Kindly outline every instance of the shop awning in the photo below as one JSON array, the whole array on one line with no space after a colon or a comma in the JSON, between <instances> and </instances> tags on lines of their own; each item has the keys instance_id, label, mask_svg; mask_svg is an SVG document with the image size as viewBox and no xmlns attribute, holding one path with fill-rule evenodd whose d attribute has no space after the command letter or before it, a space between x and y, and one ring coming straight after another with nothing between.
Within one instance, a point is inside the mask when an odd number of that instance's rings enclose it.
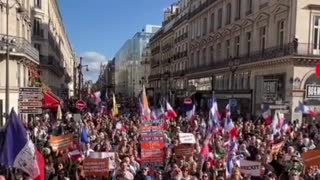
<instances>
[{"instance_id":1,"label":"shop awning","mask_svg":"<svg viewBox=\"0 0 320 180\"><path fill-rule=\"evenodd\" d=\"M60 105L62 109L63 102L60 99L60 98L55 95L52 92L48 91L47 91L43 93L44 97L43 95L43 108L54 109L58 109L59 104Z\"/></svg>"}]
</instances>

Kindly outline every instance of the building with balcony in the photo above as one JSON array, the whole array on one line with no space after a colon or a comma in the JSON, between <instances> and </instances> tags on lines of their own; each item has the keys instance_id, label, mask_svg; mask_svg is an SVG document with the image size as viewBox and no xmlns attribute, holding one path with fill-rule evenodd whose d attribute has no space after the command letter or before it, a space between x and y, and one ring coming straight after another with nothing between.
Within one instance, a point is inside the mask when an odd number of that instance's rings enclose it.
<instances>
[{"instance_id":1,"label":"building with balcony","mask_svg":"<svg viewBox=\"0 0 320 180\"><path fill-rule=\"evenodd\" d=\"M175 3L165 10L164 15L163 27L151 38L150 43L151 55L150 60L151 60L150 64L151 72L148 80L151 87L154 88L155 100L156 101L162 97L164 97L170 101L173 106L178 103L176 99L182 98L186 96L184 89L186 84L186 80L184 77L188 56L188 15L190 0L183 0Z\"/></svg>"},{"instance_id":2,"label":"building with balcony","mask_svg":"<svg viewBox=\"0 0 320 180\"><path fill-rule=\"evenodd\" d=\"M9 49L9 107L18 110L19 88L24 87L30 87L37 86L39 76L38 71L39 61L39 52L32 46L31 41L32 32L31 21L31 13L33 5L33 1L23 1L9 0L8 30L9 38L7 38L7 28L6 1L1 0L0 3L0 78L0 113L5 111L5 99L6 77L6 51L8 47Z\"/></svg>"},{"instance_id":3,"label":"building with balcony","mask_svg":"<svg viewBox=\"0 0 320 180\"><path fill-rule=\"evenodd\" d=\"M206 106L206 100L214 94L218 100L219 106L222 110L233 96L238 102L237 108L240 112L259 115L262 104L276 105L283 107L287 119L291 118L295 108L302 102L314 108L319 109L317 88L320 84L315 75L315 64L319 63L320 51L320 27L320 0L263 0L259 1L251 0L195 0L189 3L188 22L188 60L184 77L186 81L186 90L189 96L193 96L198 105ZM157 54L153 54L151 58L154 60ZM166 67L162 67L159 71L164 71ZM231 70L235 68L234 77ZM159 38L155 34L154 39ZM151 78L158 76L154 74ZM177 21L176 18L170 21ZM150 64L155 64L156 60ZM232 64L236 66L231 68Z\"/></svg>"},{"instance_id":4,"label":"building with balcony","mask_svg":"<svg viewBox=\"0 0 320 180\"><path fill-rule=\"evenodd\" d=\"M75 55L70 43L66 32L64 26L60 12L59 7L57 0L36 0L34 5L32 9L32 42L34 46L38 49L40 56L40 65L41 81L49 87L50 87L53 92L54 93L61 98L67 98L74 95L75 91L74 86L76 79L74 79L75 67Z\"/></svg>"},{"instance_id":5,"label":"building with balcony","mask_svg":"<svg viewBox=\"0 0 320 180\"><path fill-rule=\"evenodd\" d=\"M153 25L147 25L141 32L137 32L131 39L127 40L123 46L118 51L115 56L115 89L116 93L120 93L127 96L136 97L140 93L142 86L142 80L144 76L144 66L142 62L143 60L143 51L148 43L151 36L161 27Z\"/></svg>"}]
</instances>

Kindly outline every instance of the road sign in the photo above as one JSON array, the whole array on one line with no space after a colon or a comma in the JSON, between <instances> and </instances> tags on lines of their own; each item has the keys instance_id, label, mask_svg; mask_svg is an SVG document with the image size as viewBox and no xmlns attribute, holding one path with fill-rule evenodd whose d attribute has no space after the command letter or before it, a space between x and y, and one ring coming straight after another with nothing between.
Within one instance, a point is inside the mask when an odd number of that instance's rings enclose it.
<instances>
[{"instance_id":1,"label":"road sign","mask_svg":"<svg viewBox=\"0 0 320 180\"><path fill-rule=\"evenodd\" d=\"M184 98L184 104L192 104L192 99L190 98Z\"/></svg>"},{"instance_id":2,"label":"road sign","mask_svg":"<svg viewBox=\"0 0 320 180\"><path fill-rule=\"evenodd\" d=\"M237 100L235 99L230 99L230 106L233 107L237 107Z\"/></svg>"},{"instance_id":3,"label":"road sign","mask_svg":"<svg viewBox=\"0 0 320 180\"><path fill-rule=\"evenodd\" d=\"M81 111L83 110L87 107L86 103L82 100L78 100L76 103L76 108Z\"/></svg>"},{"instance_id":4,"label":"road sign","mask_svg":"<svg viewBox=\"0 0 320 180\"><path fill-rule=\"evenodd\" d=\"M20 88L19 91L19 96L18 105L19 111L20 113L29 114L41 114L42 112L42 102L43 96L41 88L35 87L29 87L25 88Z\"/></svg>"},{"instance_id":5,"label":"road sign","mask_svg":"<svg viewBox=\"0 0 320 180\"><path fill-rule=\"evenodd\" d=\"M23 109L20 108L19 111L19 113L28 114L42 114L42 109L41 108L37 108Z\"/></svg>"},{"instance_id":6,"label":"road sign","mask_svg":"<svg viewBox=\"0 0 320 180\"><path fill-rule=\"evenodd\" d=\"M22 107L26 106L27 107L40 107L41 109L42 105L42 102L40 101L19 101L19 106Z\"/></svg>"}]
</instances>

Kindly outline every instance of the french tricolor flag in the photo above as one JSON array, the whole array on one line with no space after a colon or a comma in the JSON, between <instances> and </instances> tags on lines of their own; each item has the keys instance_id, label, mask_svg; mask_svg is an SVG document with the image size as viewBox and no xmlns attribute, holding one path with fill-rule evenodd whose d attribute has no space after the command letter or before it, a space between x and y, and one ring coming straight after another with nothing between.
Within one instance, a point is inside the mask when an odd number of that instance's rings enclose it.
<instances>
[{"instance_id":1,"label":"french tricolor flag","mask_svg":"<svg viewBox=\"0 0 320 180\"><path fill-rule=\"evenodd\" d=\"M231 105L227 104L226 109L226 117L224 126L224 130L228 132L230 132L233 128L234 130L235 126L231 118L231 113L230 106Z\"/></svg>"},{"instance_id":2,"label":"french tricolor flag","mask_svg":"<svg viewBox=\"0 0 320 180\"><path fill-rule=\"evenodd\" d=\"M40 180L44 179L44 160L40 152L36 148L30 138L28 137L27 132L22 122L18 117L15 111L13 109L10 114L8 124L7 124L3 147L0 156L0 164L2 164L9 169L13 167L19 169L28 174L30 178Z\"/></svg>"},{"instance_id":3,"label":"french tricolor flag","mask_svg":"<svg viewBox=\"0 0 320 180\"><path fill-rule=\"evenodd\" d=\"M171 120L171 119L175 119L177 116L176 112L174 110L170 104L168 103L170 102L166 102L166 108L167 112L166 110L167 113L166 114L167 118Z\"/></svg>"},{"instance_id":4,"label":"french tricolor flag","mask_svg":"<svg viewBox=\"0 0 320 180\"><path fill-rule=\"evenodd\" d=\"M270 105L263 104L261 108L262 108L262 116L265 121L265 125L271 125L272 123L272 119L271 110L269 106Z\"/></svg>"},{"instance_id":5,"label":"french tricolor flag","mask_svg":"<svg viewBox=\"0 0 320 180\"><path fill-rule=\"evenodd\" d=\"M212 103L209 114L209 121L210 119L209 124L210 124L216 127L217 126L219 126L219 123L220 115L218 111L218 106L216 101L215 100L214 98L212 101Z\"/></svg>"},{"instance_id":6,"label":"french tricolor flag","mask_svg":"<svg viewBox=\"0 0 320 180\"><path fill-rule=\"evenodd\" d=\"M299 101L299 106L294 110L297 112L301 112L303 114L309 115L310 117L314 117L318 114L316 112L310 109L311 108L307 106L300 102Z\"/></svg>"}]
</instances>

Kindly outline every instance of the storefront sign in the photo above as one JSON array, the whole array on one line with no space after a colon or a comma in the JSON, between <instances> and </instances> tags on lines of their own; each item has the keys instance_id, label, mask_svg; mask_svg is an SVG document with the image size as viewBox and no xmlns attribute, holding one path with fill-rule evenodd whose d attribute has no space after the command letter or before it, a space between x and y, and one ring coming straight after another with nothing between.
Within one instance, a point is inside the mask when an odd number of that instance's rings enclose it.
<instances>
[{"instance_id":1,"label":"storefront sign","mask_svg":"<svg viewBox=\"0 0 320 180\"><path fill-rule=\"evenodd\" d=\"M271 96L275 96L277 92L278 82L278 80L276 79L264 79L263 85L264 95Z\"/></svg>"},{"instance_id":2,"label":"storefront sign","mask_svg":"<svg viewBox=\"0 0 320 180\"><path fill-rule=\"evenodd\" d=\"M320 85L314 84L308 84L310 85L306 85L306 98L310 99L319 98L320 98Z\"/></svg>"},{"instance_id":3,"label":"storefront sign","mask_svg":"<svg viewBox=\"0 0 320 180\"><path fill-rule=\"evenodd\" d=\"M204 77L206 78L192 79L188 80L188 86L194 86L197 91L211 91L212 89L212 77Z\"/></svg>"}]
</instances>

